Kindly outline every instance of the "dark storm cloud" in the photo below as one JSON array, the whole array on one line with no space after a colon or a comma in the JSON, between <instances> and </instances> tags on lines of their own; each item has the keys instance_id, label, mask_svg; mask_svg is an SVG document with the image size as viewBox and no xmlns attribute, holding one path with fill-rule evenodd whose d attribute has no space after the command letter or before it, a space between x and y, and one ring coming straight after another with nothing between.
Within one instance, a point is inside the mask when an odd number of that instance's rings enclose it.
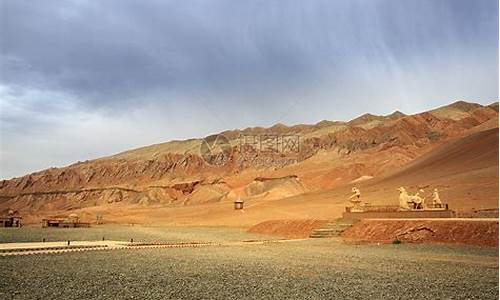
<instances>
[{"instance_id":1,"label":"dark storm cloud","mask_svg":"<svg viewBox=\"0 0 500 300\"><path fill-rule=\"evenodd\" d=\"M489 43L484 37L494 33L491 26L480 26L485 22L491 22L495 5L488 1L472 4L468 1L409 1L401 2L387 1L252 1L21 1L4 1L2 12L2 60L4 72L2 84L63 91L76 96L91 105L103 105L167 92L181 92L192 91L226 93L234 97L237 90L247 87L269 90L276 84L291 87L324 76L324 72L332 72L334 76L343 76L342 71L366 59L386 64L387 54L404 63L416 55L448 55L456 43Z\"/></svg>"},{"instance_id":2,"label":"dark storm cloud","mask_svg":"<svg viewBox=\"0 0 500 300\"><path fill-rule=\"evenodd\" d=\"M244 82L250 86L255 81L280 80L308 75L313 68L300 45L300 36L286 32L287 24L280 24L281 20L270 19L259 25L254 24L255 18L259 18L258 8L266 2L258 2L240 7L229 1L212 3L204 1L195 1L184 4L178 2L124 1L98 1L91 4L84 2L54 2L8 1L4 6L2 33L3 38L2 61L6 76L2 77L3 84L41 89L61 90L82 98L94 105L123 100L144 95L154 91L219 88L241 87Z\"/></svg>"}]
</instances>

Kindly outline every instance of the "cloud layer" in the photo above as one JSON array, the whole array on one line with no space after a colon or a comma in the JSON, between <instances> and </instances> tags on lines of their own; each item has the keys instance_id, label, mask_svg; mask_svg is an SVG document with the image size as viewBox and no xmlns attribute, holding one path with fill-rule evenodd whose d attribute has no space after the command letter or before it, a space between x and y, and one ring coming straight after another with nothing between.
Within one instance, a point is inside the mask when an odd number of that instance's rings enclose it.
<instances>
[{"instance_id":1,"label":"cloud layer","mask_svg":"<svg viewBox=\"0 0 500 300\"><path fill-rule=\"evenodd\" d=\"M365 112L386 113L398 109L408 113L420 111L459 99L488 103L498 99L498 2L493 0L473 1L390 1L231 1L227 0L197 1L42 1L4 0L1 5L0 41L1 177L5 178L52 166L60 166L75 161L106 155L132 147L169 140L202 136L225 129L277 123L314 123L322 119L348 119Z\"/></svg>"}]
</instances>

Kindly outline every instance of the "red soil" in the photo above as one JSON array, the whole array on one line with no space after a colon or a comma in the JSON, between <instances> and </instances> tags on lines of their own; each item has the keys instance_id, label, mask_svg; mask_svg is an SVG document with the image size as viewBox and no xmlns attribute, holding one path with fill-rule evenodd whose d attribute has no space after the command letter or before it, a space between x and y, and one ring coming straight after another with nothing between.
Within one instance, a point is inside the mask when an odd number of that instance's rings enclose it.
<instances>
[{"instance_id":1,"label":"red soil","mask_svg":"<svg viewBox=\"0 0 500 300\"><path fill-rule=\"evenodd\" d=\"M499 239L499 226L498 219L421 219L417 220L389 219L366 219L357 223L343 232L342 237L348 240L390 242L396 240L409 242L428 243L441 243L462 244L482 246L498 247Z\"/></svg>"},{"instance_id":2,"label":"red soil","mask_svg":"<svg viewBox=\"0 0 500 300\"><path fill-rule=\"evenodd\" d=\"M277 235L286 237L291 238L304 238L308 237L313 229L318 228L322 226L329 221L326 220L304 219L302 220L273 220L265 221L251 227L248 232L252 233L265 234Z\"/></svg>"}]
</instances>

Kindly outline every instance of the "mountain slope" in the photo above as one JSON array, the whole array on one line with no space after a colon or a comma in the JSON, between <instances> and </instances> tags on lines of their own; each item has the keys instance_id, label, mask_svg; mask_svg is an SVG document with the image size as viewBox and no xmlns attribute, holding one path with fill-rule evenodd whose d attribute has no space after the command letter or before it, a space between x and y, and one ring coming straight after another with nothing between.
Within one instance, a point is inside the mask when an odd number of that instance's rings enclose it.
<instances>
[{"instance_id":1,"label":"mountain slope","mask_svg":"<svg viewBox=\"0 0 500 300\"><path fill-rule=\"evenodd\" d=\"M248 214L247 222L282 213L296 215L322 215L327 213L321 206L333 204L331 212L340 213L353 182L363 188L364 197L377 204L393 201L395 185L404 185L414 190L418 186L439 186L445 195L453 196L453 204L461 208L471 208L473 203L497 208L498 188L498 153L498 105L485 106L460 101L434 110L413 115L405 115L399 112L384 116L365 115L348 122L322 121L316 124L288 126L277 124L269 128L256 127L222 132L229 139L230 155L222 164L218 155L211 157L210 164L200 151L203 139L169 142L145 147L94 160L78 163L62 168L54 168L0 182L0 210L16 209L35 221L40 216L74 210L85 214L106 211L122 222L129 219L141 220L145 214L170 216L174 212L178 221L185 211L188 216L183 222L191 222L196 215L212 224L234 219L230 209L232 201L238 197L246 197L255 208L268 207L269 211L261 210L261 214ZM296 137L300 142L299 151L262 152L262 145L241 143L242 139L280 137ZM275 204L287 208L282 210L273 208ZM120 218L113 212L121 210ZM262 181L258 179L266 177L270 181ZM470 201L464 195L472 195ZM261 187L264 192L256 193Z\"/></svg>"},{"instance_id":2,"label":"mountain slope","mask_svg":"<svg viewBox=\"0 0 500 300\"><path fill-rule=\"evenodd\" d=\"M366 183L366 189L375 191L370 197L376 201L392 193L394 199L397 193L390 190L391 186L394 190L400 186L404 186L415 192L421 188L426 190L425 195L430 198L433 188L439 188L442 200L448 202L454 209L479 208L493 208L498 206L498 182L499 178L498 157L499 153L498 128L478 132L450 142L416 159L404 167L384 177Z\"/></svg>"}]
</instances>

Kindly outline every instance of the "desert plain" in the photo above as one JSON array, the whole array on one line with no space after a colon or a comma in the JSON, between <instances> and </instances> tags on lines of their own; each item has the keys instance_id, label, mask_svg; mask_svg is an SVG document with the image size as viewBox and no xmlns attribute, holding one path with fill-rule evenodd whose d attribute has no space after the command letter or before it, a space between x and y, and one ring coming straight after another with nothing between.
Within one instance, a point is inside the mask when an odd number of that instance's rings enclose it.
<instances>
[{"instance_id":1,"label":"desert plain","mask_svg":"<svg viewBox=\"0 0 500 300\"><path fill-rule=\"evenodd\" d=\"M146 227L137 225L133 227L116 226L82 229L55 229L23 228L20 234L3 229L0 234L0 242L39 240L42 235L54 239L97 239L105 233L109 239L126 239L132 236L141 241L188 241L193 239L223 243L227 245L193 248L143 249L73 252L61 254L29 255L0 257L0 269L3 275L0 285L0 293L3 299L38 299L42 298L89 299L177 299L181 298L198 299L363 299L367 298L378 299L396 298L403 299L498 299L498 248L437 244L346 243L336 239L307 239L279 243L277 237L247 233L243 230L232 228L194 227ZM245 241L268 241L262 244L231 243Z\"/></svg>"}]
</instances>

